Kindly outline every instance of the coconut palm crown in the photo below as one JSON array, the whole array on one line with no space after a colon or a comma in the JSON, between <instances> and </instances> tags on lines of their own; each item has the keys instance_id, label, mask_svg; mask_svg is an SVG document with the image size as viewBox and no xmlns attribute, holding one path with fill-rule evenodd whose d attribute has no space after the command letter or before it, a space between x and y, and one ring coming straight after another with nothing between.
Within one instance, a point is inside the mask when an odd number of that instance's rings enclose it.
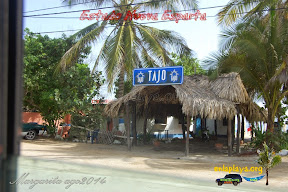
<instances>
[{"instance_id":1,"label":"coconut palm crown","mask_svg":"<svg viewBox=\"0 0 288 192\"><path fill-rule=\"evenodd\" d=\"M145 2L138 0L89 0L66 0L63 2L71 4L85 2L89 2L97 8L105 6L112 6L116 8L107 15L109 16L116 13L121 13L122 17L118 20L100 20L96 22L76 33L72 36L77 42L67 51L60 61L60 65L62 69L73 65L76 60L79 56L79 50L94 43L98 43L100 39L104 39L104 43L101 48L94 65L93 72L95 71L97 66L101 64L105 66L105 71L110 91L116 79L119 78L119 84L120 96L123 96L124 78L125 76L130 77L134 68L149 67L172 65L173 62L169 55L173 52L180 55L186 53L192 53L185 41L180 35L175 32L166 30L162 30L142 24L137 19L124 19L127 13L135 11L137 13L142 12L142 13L154 11L162 11L166 9L176 10L175 7L179 9L184 8L197 8L197 0L153 0ZM112 29L107 36L105 32L108 27Z\"/></svg>"},{"instance_id":2,"label":"coconut palm crown","mask_svg":"<svg viewBox=\"0 0 288 192\"><path fill-rule=\"evenodd\" d=\"M288 94L287 84L288 60L288 19L286 10L278 9L279 10L269 11L264 14L248 14L246 18L238 21L228 27L224 28L221 36L222 38L220 51L213 55L206 61L211 65L217 66L220 73L226 73L232 71L240 73L242 79L249 94L260 97L264 100L266 108L268 112L267 125L267 129L269 132L273 132L274 126L274 120L278 110L281 106L281 103ZM257 7L266 2L268 6L274 5L278 7L285 6L287 1L258 1L256 0L252 7ZM224 8L228 14L227 10L232 10L229 5L234 8L239 6L228 4L227 8ZM226 15L228 20L229 22L229 15ZM249 1L240 1L246 3ZM222 19L223 23L225 18Z\"/></svg>"}]
</instances>

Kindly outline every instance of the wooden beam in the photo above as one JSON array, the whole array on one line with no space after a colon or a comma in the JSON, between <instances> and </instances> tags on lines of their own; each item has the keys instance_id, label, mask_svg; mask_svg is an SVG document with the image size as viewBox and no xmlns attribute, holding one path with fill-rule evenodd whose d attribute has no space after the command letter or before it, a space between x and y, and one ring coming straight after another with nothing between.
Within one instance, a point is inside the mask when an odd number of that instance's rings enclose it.
<instances>
[{"instance_id":1,"label":"wooden beam","mask_svg":"<svg viewBox=\"0 0 288 192\"><path fill-rule=\"evenodd\" d=\"M233 147L235 142L235 123L236 125L235 119L235 115L232 120L232 129L231 127L232 135L232 149L233 151Z\"/></svg>"},{"instance_id":2,"label":"wooden beam","mask_svg":"<svg viewBox=\"0 0 288 192\"><path fill-rule=\"evenodd\" d=\"M217 138L217 134L218 136L217 131L218 131L217 128L217 120L215 118L214 123L214 130L216 138Z\"/></svg>"},{"instance_id":3,"label":"wooden beam","mask_svg":"<svg viewBox=\"0 0 288 192\"><path fill-rule=\"evenodd\" d=\"M182 113L181 118L182 124L181 122L182 125L182 129L183 139L184 141L186 137L185 136L185 115L183 114Z\"/></svg>"},{"instance_id":4,"label":"wooden beam","mask_svg":"<svg viewBox=\"0 0 288 192\"><path fill-rule=\"evenodd\" d=\"M189 131L191 130L189 130L191 122L191 116L188 115L187 118L187 126L186 141L186 145L185 156L188 157L189 155Z\"/></svg>"},{"instance_id":5,"label":"wooden beam","mask_svg":"<svg viewBox=\"0 0 288 192\"><path fill-rule=\"evenodd\" d=\"M244 137L245 127L244 129L245 125L245 122L244 115L242 115L241 124L241 141L242 139L244 143Z\"/></svg>"},{"instance_id":6,"label":"wooden beam","mask_svg":"<svg viewBox=\"0 0 288 192\"><path fill-rule=\"evenodd\" d=\"M133 102L132 105L132 110L133 108L132 115L132 127L133 141L133 145L135 145L136 147L137 143L137 137L136 122L136 102Z\"/></svg>"},{"instance_id":7,"label":"wooden beam","mask_svg":"<svg viewBox=\"0 0 288 192\"><path fill-rule=\"evenodd\" d=\"M146 141L147 139L147 120L148 110L146 107L144 110L144 118L143 133L143 143L144 145L148 143Z\"/></svg>"},{"instance_id":8,"label":"wooden beam","mask_svg":"<svg viewBox=\"0 0 288 192\"><path fill-rule=\"evenodd\" d=\"M241 122L240 119L240 115L238 112L237 119L237 136L236 143L237 141L236 149L236 153L238 153L239 155L240 151L240 133L241 125L240 127Z\"/></svg>"},{"instance_id":9,"label":"wooden beam","mask_svg":"<svg viewBox=\"0 0 288 192\"><path fill-rule=\"evenodd\" d=\"M231 156L232 154L232 133L231 129L232 125L231 127L232 121L233 120L228 119L227 135L228 139L227 137L228 145L228 156Z\"/></svg>"},{"instance_id":10,"label":"wooden beam","mask_svg":"<svg viewBox=\"0 0 288 192\"><path fill-rule=\"evenodd\" d=\"M127 140L128 150L131 151L131 146L130 131L130 122L129 107L129 102L127 102L127 104L125 106L125 111L126 113L125 118L126 116L125 121L126 132Z\"/></svg>"}]
</instances>

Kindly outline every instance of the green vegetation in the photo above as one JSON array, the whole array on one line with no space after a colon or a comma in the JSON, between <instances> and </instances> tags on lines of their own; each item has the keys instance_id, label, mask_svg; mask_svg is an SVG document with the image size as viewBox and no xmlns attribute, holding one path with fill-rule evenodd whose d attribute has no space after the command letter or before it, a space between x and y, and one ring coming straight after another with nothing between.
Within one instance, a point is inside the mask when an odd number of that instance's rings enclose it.
<instances>
[{"instance_id":1,"label":"green vegetation","mask_svg":"<svg viewBox=\"0 0 288 192\"><path fill-rule=\"evenodd\" d=\"M110 90L116 81L118 81L119 93L116 95L120 97L124 95L124 83L126 77L131 77L134 68L151 67L164 66L173 64L172 60L169 56L172 51L179 55L191 52L183 38L177 33L172 31L162 30L141 24L133 19L124 20L124 19L128 11L135 11L138 13L142 11L156 12L160 10L172 9L173 10L187 8L197 8L197 0L184 0L178 1L174 0L162 1L156 1L152 3L135 4L143 1L131 0L99 1L94 1L90 0L84 2L94 2L89 4L95 8L103 6L115 6L115 13L121 13L122 17L118 20L110 21L108 20L98 21L83 29L72 36L77 41L64 55L60 63L63 70L68 66L70 66L74 64L79 56L79 51L94 42L98 42L104 36L105 41L96 60L93 72L99 64L103 64L105 67L105 72ZM105 30L108 26L112 26L112 30L106 37L104 34ZM66 3L71 5L78 2L77 0L65 0ZM111 11L108 15L114 14Z\"/></svg>"},{"instance_id":2,"label":"green vegetation","mask_svg":"<svg viewBox=\"0 0 288 192\"><path fill-rule=\"evenodd\" d=\"M87 135L88 130L93 130L93 131L102 129L106 129L105 118L103 115L103 111L104 107L101 103L101 99L99 103L100 104L92 105L91 106L91 101L89 104L88 102L84 104L80 107L79 106L78 111L74 111L71 115L71 127L69 135L69 139L73 139L74 136L78 139L85 139Z\"/></svg>"},{"instance_id":3,"label":"green vegetation","mask_svg":"<svg viewBox=\"0 0 288 192\"><path fill-rule=\"evenodd\" d=\"M184 70L184 75L194 75L196 71L196 74L205 74L205 70L202 69L199 63L199 61L190 54L186 54L181 56L179 56L176 54L172 53L172 57L175 64L175 65L179 66L183 66Z\"/></svg>"},{"instance_id":4,"label":"green vegetation","mask_svg":"<svg viewBox=\"0 0 288 192\"><path fill-rule=\"evenodd\" d=\"M214 70L218 73L225 73L233 71L239 73L248 92L253 98L262 98L265 103L265 109L268 111L266 139L268 145L273 146L276 142L271 135L274 133L274 120L277 116L279 121L283 120L283 110L286 106L284 101L287 100L288 90L287 86L288 78L287 74L288 68L288 19L286 10L276 9L283 7L287 7L288 1L276 0L252 1L240 1L232 0L219 13L218 21L223 27L221 46L219 52L213 54L206 62L213 66ZM270 11L261 11L268 8Z\"/></svg>"},{"instance_id":5,"label":"green vegetation","mask_svg":"<svg viewBox=\"0 0 288 192\"><path fill-rule=\"evenodd\" d=\"M269 148L265 142L264 141L263 148L264 148L263 151L260 151L259 154L258 164L266 170L266 185L268 185L268 174L269 170L280 163L281 163L281 157L279 155L275 155L275 153L273 149L271 151Z\"/></svg>"},{"instance_id":6,"label":"green vegetation","mask_svg":"<svg viewBox=\"0 0 288 192\"><path fill-rule=\"evenodd\" d=\"M278 152L283 149L288 149L288 133L278 132L273 133L273 134L270 132L263 132L262 134L262 131L256 128L253 128L253 132L255 135L250 144L250 146L256 149L262 149L263 147L263 143L267 143L265 142L268 141L268 146L273 146L273 147L275 150L275 152ZM267 139L268 138L270 139Z\"/></svg>"},{"instance_id":7,"label":"green vegetation","mask_svg":"<svg viewBox=\"0 0 288 192\"><path fill-rule=\"evenodd\" d=\"M24 71L23 75L24 81L24 93L23 106L25 110L39 111L45 120L49 124L48 131L54 135L57 121L63 118L65 114L79 111L80 108L88 103L91 105L91 99L99 93L99 88L102 83L101 73L97 73L91 74L87 64L83 64L83 60L90 52L90 48L88 47L82 50L79 58L77 64L62 73L55 73L55 70L62 56L69 48L73 42L64 36L62 38L52 39L47 36L35 35L27 29L25 29L26 35L24 41L25 48L24 57Z\"/></svg>"}]
</instances>

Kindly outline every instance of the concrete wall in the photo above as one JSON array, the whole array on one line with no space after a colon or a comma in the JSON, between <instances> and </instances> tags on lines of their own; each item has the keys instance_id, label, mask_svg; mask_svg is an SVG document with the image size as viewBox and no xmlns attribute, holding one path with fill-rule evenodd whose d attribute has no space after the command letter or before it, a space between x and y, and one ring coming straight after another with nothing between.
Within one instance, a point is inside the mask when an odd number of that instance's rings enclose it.
<instances>
[{"instance_id":1,"label":"concrete wall","mask_svg":"<svg viewBox=\"0 0 288 192\"><path fill-rule=\"evenodd\" d=\"M215 135L215 130L214 132L215 128L215 120L213 119L206 119L206 126L209 132L209 134L210 134L214 133Z\"/></svg>"},{"instance_id":2,"label":"concrete wall","mask_svg":"<svg viewBox=\"0 0 288 192\"><path fill-rule=\"evenodd\" d=\"M155 125L154 120L148 120L147 125L147 131L150 131L152 128L152 132L158 132L162 134L166 133L165 132L164 130L168 130L169 135L170 134L182 134L182 126L177 118L170 116L172 117L167 117L167 124L156 124ZM216 121L217 125L217 134L220 136L226 136L227 134L227 125L223 125L223 120L218 120ZM206 121L206 125L209 131L209 134L215 134L215 128L214 130L215 124L215 120L213 119L207 119ZM124 123L118 123L120 119L116 118L114 119L113 120L113 129L118 130L125 130L125 126ZM137 132L138 133L143 133L144 118L137 118L136 126ZM246 125L248 121L245 121L244 128L245 132L244 136L245 138L249 138L251 137L250 132L246 131L249 126ZM193 119L191 122L190 131L194 131L195 134L196 126ZM235 135L236 137L237 125L237 118L235 118Z\"/></svg>"},{"instance_id":3,"label":"concrete wall","mask_svg":"<svg viewBox=\"0 0 288 192\"><path fill-rule=\"evenodd\" d=\"M45 123L45 122L42 117L40 113L36 112L23 112L22 115L22 122L25 123L35 122L41 125L44 123Z\"/></svg>"},{"instance_id":4,"label":"concrete wall","mask_svg":"<svg viewBox=\"0 0 288 192\"><path fill-rule=\"evenodd\" d=\"M217 135L227 135L227 130L228 126L227 125L223 125L223 120L217 120Z\"/></svg>"},{"instance_id":5,"label":"concrete wall","mask_svg":"<svg viewBox=\"0 0 288 192\"><path fill-rule=\"evenodd\" d=\"M118 130L122 132L125 130L125 124L123 119L121 120L118 118L114 118L113 121L113 130ZM137 133L143 133L144 122L144 118L137 118L136 121L136 127ZM152 129L154 124L154 120L152 120L148 119L147 122L147 132L148 132Z\"/></svg>"},{"instance_id":6,"label":"concrete wall","mask_svg":"<svg viewBox=\"0 0 288 192\"><path fill-rule=\"evenodd\" d=\"M45 121L39 112L22 112L22 122L25 123L35 122L41 125L47 122L45 122ZM58 121L56 125L57 125L58 129L58 134L61 134L61 128L60 124L61 122L65 122L67 124L71 124L71 114L70 116L69 114L65 116L64 119ZM70 126L67 126L63 127L63 132L62 136L63 136L67 135L70 128Z\"/></svg>"}]
</instances>

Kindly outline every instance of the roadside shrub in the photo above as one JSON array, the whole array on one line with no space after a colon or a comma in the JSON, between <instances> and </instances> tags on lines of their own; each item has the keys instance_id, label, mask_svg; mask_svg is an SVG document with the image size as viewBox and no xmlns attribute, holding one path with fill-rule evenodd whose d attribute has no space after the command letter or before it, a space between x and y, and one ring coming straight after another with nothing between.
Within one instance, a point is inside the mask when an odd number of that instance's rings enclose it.
<instances>
[{"instance_id":1,"label":"roadside shrub","mask_svg":"<svg viewBox=\"0 0 288 192\"><path fill-rule=\"evenodd\" d=\"M273 149L277 152L278 152L283 149L288 149L288 133L280 132L277 131L272 134L273 133L267 132L269 133L263 132L262 134L261 130L259 130L255 128L253 128L253 132L255 133L255 137L252 140L250 144L251 147L258 149L263 149L263 144L266 142L268 146L273 146Z\"/></svg>"}]
</instances>

